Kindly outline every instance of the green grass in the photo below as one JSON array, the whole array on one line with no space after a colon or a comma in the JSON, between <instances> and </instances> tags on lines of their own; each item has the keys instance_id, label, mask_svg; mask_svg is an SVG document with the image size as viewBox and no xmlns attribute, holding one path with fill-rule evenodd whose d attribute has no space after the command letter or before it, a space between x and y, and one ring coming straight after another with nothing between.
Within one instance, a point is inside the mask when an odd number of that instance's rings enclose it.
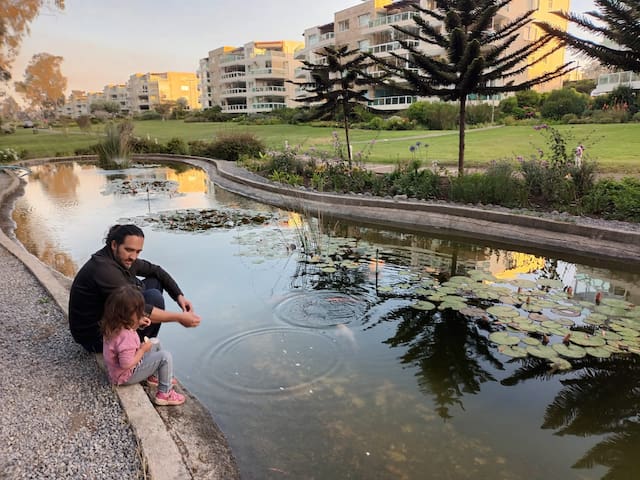
<instances>
[{"instance_id":1,"label":"green grass","mask_svg":"<svg viewBox=\"0 0 640 480\"><path fill-rule=\"evenodd\" d=\"M344 144L343 130L338 128L284 125L254 126L231 123L185 123L181 121L135 121L134 135L156 139L163 143L176 136L186 140L213 140L219 132L249 132L261 138L271 149L282 149L287 141L291 147L300 146L303 151L314 147L333 152L333 141L332 132L336 131ZM408 149L418 141L428 144L428 148L421 147L417 155L428 163L436 159L442 165L452 166L457 165L458 131L435 131L421 130L399 131L375 131L354 129L351 133L354 153L369 151L366 161L374 163L391 164L398 161L411 160L413 155ZM555 127L566 135L568 147L572 149L581 142L586 148L584 157L598 161L601 171L640 173L640 124L623 124L585 125L562 125ZM488 129L468 130L466 136L465 167L481 167L493 160L514 159L518 156L529 158L537 153L537 148L547 149L546 138L530 126L513 126ZM41 131L34 135L30 129L18 129L15 134L0 136L0 148L11 147L32 157L71 155L76 148L96 144L104 130L104 126L95 126L89 134L81 132L75 127L65 130Z\"/></svg>"}]
</instances>

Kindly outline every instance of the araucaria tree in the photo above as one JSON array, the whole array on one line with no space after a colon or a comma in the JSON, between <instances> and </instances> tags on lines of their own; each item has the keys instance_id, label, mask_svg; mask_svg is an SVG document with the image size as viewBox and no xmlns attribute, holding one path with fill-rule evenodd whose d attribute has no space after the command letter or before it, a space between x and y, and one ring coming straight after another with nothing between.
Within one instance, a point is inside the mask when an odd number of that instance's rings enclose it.
<instances>
[{"instance_id":1,"label":"araucaria tree","mask_svg":"<svg viewBox=\"0 0 640 480\"><path fill-rule=\"evenodd\" d=\"M561 46L550 44L552 37L545 35L534 41L518 41L522 31L530 22L535 9L510 19L496 19L499 11L510 4L512 0L436 0L434 10L427 10L415 4L416 13L413 18L416 28L393 26L400 33L398 41L409 55L391 51L389 57L371 56L392 77L400 77L401 81L388 86L401 93L459 102L459 144L458 167L459 176L464 174L465 126L466 103L469 95L473 94L490 96L527 89L566 74L570 69L568 64L563 64L537 76L526 78L524 74L527 68L542 62ZM532 61L534 51L538 53Z\"/></svg>"},{"instance_id":2,"label":"araucaria tree","mask_svg":"<svg viewBox=\"0 0 640 480\"><path fill-rule=\"evenodd\" d=\"M25 71L24 81L15 83L16 92L22 95L31 106L41 111L44 118L46 118L53 113L55 107L64 102L64 95L67 85L67 79L63 76L60 68L63 58L46 53L40 53L33 56Z\"/></svg>"},{"instance_id":3,"label":"araucaria tree","mask_svg":"<svg viewBox=\"0 0 640 480\"><path fill-rule=\"evenodd\" d=\"M339 112L343 115L343 122L348 162L352 164L352 155L349 137L349 119L354 105L367 102L366 91L366 86L369 82L364 73L366 60L357 49L349 50L348 46L341 46L337 47L324 47L317 55L324 59L322 63L315 63L304 60L304 69L310 72L311 82L290 82L303 87L308 95L295 100L315 106L315 118L337 118Z\"/></svg>"},{"instance_id":4,"label":"araucaria tree","mask_svg":"<svg viewBox=\"0 0 640 480\"><path fill-rule=\"evenodd\" d=\"M580 36L571 34L547 23L539 23L539 27L565 44L590 58L597 60L603 65L629 71L640 72L640 0L595 0L594 3L599 10L590 11L583 15L566 12L553 12L558 16L577 26L579 30L598 37L598 41L581 38ZM607 43L613 43L607 47Z\"/></svg>"}]
</instances>

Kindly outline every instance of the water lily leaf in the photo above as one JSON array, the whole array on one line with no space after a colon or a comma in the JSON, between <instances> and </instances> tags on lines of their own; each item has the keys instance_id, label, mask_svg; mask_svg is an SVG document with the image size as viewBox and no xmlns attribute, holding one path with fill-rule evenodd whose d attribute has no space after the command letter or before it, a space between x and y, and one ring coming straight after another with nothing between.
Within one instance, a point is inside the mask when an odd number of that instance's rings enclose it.
<instances>
[{"instance_id":1,"label":"water lily leaf","mask_svg":"<svg viewBox=\"0 0 640 480\"><path fill-rule=\"evenodd\" d=\"M501 296L499 299L500 302L509 305L513 305L521 303L518 298L517 298L513 296Z\"/></svg>"},{"instance_id":2,"label":"water lily leaf","mask_svg":"<svg viewBox=\"0 0 640 480\"><path fill-rule=\"evenodd\" d=\"M537 339L532 337L526 336L523 339L522 337L522 342L529 346L536 346L541 345L541 342Z\"/></svg>"},{"instance_id":3,"label":"water lily leaf","mask_svg":"<svg viewBox=\"0 0 640 480\"><path fill-rule=\"evenodd\" d=\"M606 345L605 346L599 347L586 347L585 349L588 355L590 355L597 358L608 358L611 356L612 352L608 349Z\"/></svg>"},{"instance_id":4,"label":"water lily leaf","mask_svg":"<svg viewBox=\"0 0 640 480\"><path fill-rule=\"evenodd\" d=\"M412 304L411 307L415 309L420 310L427 311L435 309L435 305L431 302L425 301L420 300Z\"/></svg>"},{"instance_id":5,"label":"water lily leaf","mask_svg":"<svg viewBox=\"0 0 640 480\"><path fill-rule=\"evenodd\" d=\"M550 319L549 317L543 314L534 312L531 312L528 317L530 320L540 322L549 321Z\"/></svg>"},{"instance_id":6,"label":"water lily leaf","mask_svg":"<svg viewBox=\"0 0 640 480\"><path fill-rule=\"evenodd\" d=\"M536 281L537 285L545 287L556 288L563 288L563 284L560 280L544 278L538 278Z\"/></svg>"},{"instance_id":7,"label":"water lily leaf","mask_svg":"<svg viewBox=\"0 0 640 480\"><path fill-rule=\"evenodd\" d=\"M583 358L587 353L584 348L580 346L571 344L567 345L561 343L552 345L553 350L554 350L560 355L564 357L571 358Z\"/></svg>"},{"instance_id":8,"label":"water lily leaf","mask_svg":"<svg viewBox=\"0 0 640 480\"><path fill-rule=\"evenodd\" d=\"M443 301L448 302L452 302L454 303L459 302L466 303L467 299L463 297L455 295L448 295L443 298Z\"/></svg>"},{"instance_id":9,"label":"water lily leaf","mask_svg":"<svg viewBox=\"0 0 640 480\"><path fill-rule=\"evenodd\" d=\"M438 306L438 310L442 311L446 309L450 309L455 311L459 311L467 307L466 303L451 301L444 301Z\"/></svg>"},{"instance_id":10,"label":"water lily leaf","mask_svg":"<svg viewBox=\"0 0 640 480\"><path fill-rule=\"evenodd\" d=\"M517 345L520 341L519 337L513 336L505 332L494 332L489 335L489 338L491 341L500 345Z\"/></svg>"},{"instance_id":11,"label":"water lily leaf","mask_svg":"<svg viewBox=\"0 0 640 480\"><path fill-rule=\"evenodd\" d=\"M583 322L587 324L596 326L604 324L607 318L607 316L599 313L591 313L590 315L583 320Z\"/></svg>"},{"instance_id":12,"label":"water lily leaf","mask_svg":"<svg viewBox=\"0 0 640 480\"><path fill-rule=\"evenodd\" d=\"M526 349L529 354L535 357L545 359L550 359L558 356L557 352L549 346L540 345L538 346L528 346Z\"/></svg>"},{"instance_id":13,"label":"water lily leaf","mask_svg":"<svg viewBox=\"0 0 640 480\"><path fill-rule=\"evenodd\" d=\"M389 286L381 286L377 288L377 291L380 293L388 293L393 292L393 287Z\"/></svg>"},{"instance_id":14,"label":"water lily leaf","mask_svg":"<svg viewBox=\"0 0 640 480\"><path fill-rule=\"evenodd\" d=\"M487 309L487 313L491 314L498 317L516 317L520 315L517 309L513 307L509 306L492 306Z\"/></svg>"},{"instance_id":15,"label":"water lily leaf","mask_svg":"<svg viewBox=\"0 0 640 480\"><path fill-rule=\"evenodd\" d=\"M466 316L473 317L484 317L486 314L485 310L482 309L478 307L468 306L467 307L460 310L460 313Z\"/></svg>"},{"instance_id":16,"label":"water lily leaf","mask_svg":"<svg viewBox=\"0 0 640 480\"><path fill-rule=\"evenodd\" d=\"M514 286L528 289L532 289L536 288L536 282L532 281L533 280L521 279L516 279L510 282Z\"/></svg>"},{"instance_id":17,"label":"water lily leaf","mask_svg":"<svg viewBox=\"0 0 640 480\"><path fill-rule=\"evenodd\" d=\"M551 312L555 314L560 316L573 317L577 317L581 315L581 309L580 309L576 307L556 307L551 309Z\"/></svg>"},{"instance_id":18,"label":"water lily leaf","mask_svg":"<svg viewBox=\"0 0 640 480\"><path fill-rule=\"evenodd\" d=\"M325 267L321 269L322 272L327 273L334 273L338 270L334 267Z\"/></svg>"},{"instance_id":19,"label":"water lily leaf","mask_svg":"<svg viewBox=\"0 0 640 480\"><path fill-rule=\"evenodd\" d=\"M609 317L624 317L627 312L627 310L610 306L604 305L599 305L595 307L595 311Z\"/></svg>"},{"instance_id":20,"label":"water lily leaf","mask_svg":"<svg viewBox=\"0 0 640 480\"><path fill-rule=\"evenodd\" d=\"M606 297L601 299L601 304L609 306L616 308L620 308L625 309L630 308L634 305L624 300L616 298L610 298Z\"/></svg>"},{"instance_id":21,"label":"water lily leaf","mask_svg":"<svg viewBox=\"0 0 640 480\"><path fill-rule=\"evenodd\" d=\"M527 322L514 322L509 324L510 326L516 330L526 332L537 332L538 328L539 327L535 324L531 322L525 323Z\"/></svg>"},{"instance_id":22,"label":"water lily leaf","mask_svg":"<svg viewBox=\"0 0 640 480\"><path fill-rule=\"evenodd\" d=\"M517 346L500 345L498 348L499 352L510 357L517 358L525 358L528 354L525 348Z\"/></svg>"},{"instance_id":23,"label":"water lily leaf","mask_svg":"<svg viewBox=\"0 0 640 480\"><path fill-rule=\"evenodd\" d=\"M467 273L470 278L475 281L487 281L492 282L496 281L496 280L495 276L488 272L477 270L473 270L469 272L467 272Z\"/></svg>"},{"instance_id":24,"label":"water lily leaf","mask_svg":"<svg viewBox=\"0 0 640 480\"><path fill-rule=\"evenodd\" d=\"M532 301L533 302L527 303L523 303L520 308L521 308L526 311L533 312L538 312L538 313L542 312L543 308L543 307Z\"/></svg>"},{"instance_id":25,"label":"water lily leaf","mask_svg":"<svg viewBox=\"0 0 640 480\"><path fill-rule=\"evenodd\" d=\"M560 325L565 326L571 327L574 326L575 322L572 320L568 318L561 317L555 320L555 321L559 323Z\"/></svg>"},{"instance_id":26,"label":"water lily leaf","mask_svg":"<svg viewBox=\"0 0 640 480\"><path fill-rule=\"evenodd\" d=\"M427 296L431 295L435 293L433 290L429 290L422 288L418 288L413 292L417 295Z\"/></svg>"},{"instance_id":27,"label":"water lily leaf","mask_svg":"<svg viewBox=\"0 0 640 480\"><path fill-rule=\"evenodd\" d=\"M606 340L600 336L590 335L584 332L572 332L569 341L574 344L585 346L589 346L596 347L602 346L606 344Z\"/></svg>"},{"instance_id":28,"label":"water lily leaf","mask_svg":"<svg viewBox=\"0 0 640 480\"><path fill-rule=\"evenodd\" d=\"M568 360L559 357L549 358L549 364L552 370L556 370L563 371L570 370L572 369L572 365Z\"/></svg>"}]
</instances>

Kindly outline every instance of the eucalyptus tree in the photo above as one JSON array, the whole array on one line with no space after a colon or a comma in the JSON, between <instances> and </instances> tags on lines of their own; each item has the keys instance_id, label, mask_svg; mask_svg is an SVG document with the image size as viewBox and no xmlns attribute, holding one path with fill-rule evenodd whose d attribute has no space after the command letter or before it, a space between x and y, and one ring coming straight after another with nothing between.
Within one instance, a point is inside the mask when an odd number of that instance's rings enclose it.
<instances>
[{"instance_id":1,"label":"eucalyptus tree","mask_svg":"<svg viewBox=\"0 0 640 480\"><path fill-rule=\"evenodd\" d=\"M44 118L52 115L56 107L64 103L64 93L67 87L67 78L61 73L61 65L63 61L63 57L49 54L44 52L34 55L25 70L23 81L15 82L15 88L16 92L23 96L30 106L37 109L40 109Z\"/></svg>"},{"instance_id":2,"label":"eucalyptus tree","mask_svg":"<svg viewBox=\"0 0 640 480\"><path fill-rule=\"evenodd\" d=\"M548 23L540 23L536 25L568 46L592 59L598 60L603 65L629 71L640 72L640 0L594 0L594 4L598 9L582 14L560 11L554 13L561 18L575 25L579 30L597 38L593 39L584 38L562 30Z\"/></svg>"},{"instance_id":3,"label":"eucalyptus tree","mask_svg":"<svg viewBox=\"0 0 640 480\"><path fill-rule=\"evenodd\" d=\"M371 82L365 73L367 58L357 49L350 49L346 46L328 46L315 53L321 58L320 62L303 61L303 68L309 72L311 81L301 82L289 82L302 87L308 95L295 99L314 107L313 118L336 118L342 113L348 161L351 166L352 158L349 136L349 118L355 105L367 103L367 85Z\"/></svg>"},{"instance_id":4,"label":"eucalyptus tree","mask_svg":"<svg viewBox=\"0 0 640 480\"><path fill-rule=\"evenodd\" d=\"M368 54L387 74L400 80L392 83L387 81L388 86L401 93L427 97L438 97L444 101L459 101L459 137L458 172L463 176L464 166L466 111L467 98L472 94L491 96L528 89L566 74L571 70L568 63L556 66L539 75L524 79L525 73L529 67L540 63L562 46L552 44L553 37L545 35L533 41L517 42L524 28L530 23L535 10L530 10L503 22L494 22L501 9L508 7L512 0L436 0L434 9L427 9L415 4L416 14L412 17L416 27L411 28L392 25L399 37L398 41L409 55L391 51L388 57Z\"/></svg>"}]
</instances>

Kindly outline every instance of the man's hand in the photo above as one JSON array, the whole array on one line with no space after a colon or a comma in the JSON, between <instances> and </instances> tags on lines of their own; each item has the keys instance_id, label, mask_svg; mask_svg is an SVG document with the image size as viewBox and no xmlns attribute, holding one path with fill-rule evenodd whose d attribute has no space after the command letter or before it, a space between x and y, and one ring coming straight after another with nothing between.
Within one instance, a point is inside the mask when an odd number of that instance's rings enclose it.
<instances>
[{"instance_id":1,"label":"man's hand","mask_svg":"<svg viewBox=\"0 0 640 480\"><path fill-rule=\"evenodd\" d=\"M183 312L193 312L193 306L191 302L182 295L179 295L177 301Z\"/></svg>"},{"instance_id":2,"label":"man's hand","mask_svg":"<svg viewBox=\"0 0 640 480\"><path fill-rule=\"evenodd\" d=\"M197 327L200 324L201 320L200 316L197 315L191 311L187 311L183 313L179 322L183 326L189 328Z\"/></svg>"}]
</instances>

